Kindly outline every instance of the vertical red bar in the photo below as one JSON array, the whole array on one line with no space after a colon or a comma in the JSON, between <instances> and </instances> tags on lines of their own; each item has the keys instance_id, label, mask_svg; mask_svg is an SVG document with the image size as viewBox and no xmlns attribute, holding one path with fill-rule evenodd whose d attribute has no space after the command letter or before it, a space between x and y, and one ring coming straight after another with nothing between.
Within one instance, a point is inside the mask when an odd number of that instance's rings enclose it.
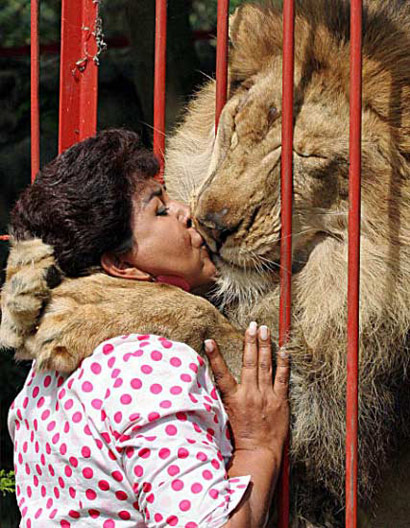
<instances>
[{"instance_id":1,"label":"vertical red bar","mask_svg":"<svg viewBox=\"0 0 410 528\"><path fill-rule=\"evenodd\" d=\"M294 0L284 0L283 5L283 68L282 91L282 145L281 168L281 214L280 281L281 292L280 297L279 340L280 348L288 342L291 323L291 287L292 265L292 204L293 172L293 108L294 72ZM287 528L289 524L289 447L287 442L285 447L279 491L279 528Z\"/></svg>"},{"instance_id":2,"label":"vertical red bar","mask_svg":"<svg viewBox=\"0 0 410 528\"><path fill-rule=\"evenodd\" d=\"M40 164L40 137L39 114L39 51L38 28L38 15L39 11L38 6L38 0L31 0L31 41L30 49L31 61L30 65L31 75L31 156L31 182L33 182L39 170Z\"/></svg>"},{"instance_id":3,"label":"vertical red bar","mask_svg":"<svg viewBox=\"0 0 410 528\"><path fill-rule=\"evenodd\" d=\"M217 47L216 70L216 97L215 120L215 130L217 131L220 115L227 99L227 88L228 66L228 41L229 19L229 0L218 0L217 19Z\"/></svg>"},{"instance_id":4,"label":"vertical red bar","mask_svg":"<svg viewBox=\"0 0 410 528\"><path fill-rule=\"evenodd\" d=\"M357 494L358 440L358 364L359 342L359 290L360 268L360 228L361 206L361 138L362 88L362 0L351 0L350 43L350 147L349 194L349 226L348 249L348 322L347 345L347 367L346 426L346 528L357 528Z\"/></svg>"},{"instance_id":5,"label":"vertical red bar","mask_svg":"<svg viewBox=\"0 0 410 528\"><path fill-rule=\"evenodd\" d=\"M91 0L62 0L60 75L59 142L59 153L75 143L96 133L97 117L97 90L98 70L95 58L97 54L96 33L96 23L98 15L98 2Z\"/></svg>"},{"instance_id":6,"label":"vertical red bar","mask_svg":"<svg viewBox=\"0 0 410 528\"><path fill-rule=\"evenodd\" d=\"M38 0L31 0L31 17L30 24L31 28L30 49L30 93L31 133L31 182L33 182L39 170L40 163L39 128L39 51L38 28L38 15L39 11L38 4ZM9 241L9 235L0 235L0 241Z\"/></svg>"},{"instance_id":7,"label":"vertical red bar","mask_svg":"<svg viewBox=\"0 0 410 528\"><path fill-rule=\"evenodd\" d=\"M155 59L154 96L154 122L153 145L154 153L160 161L160 172L156 177L163 183L165 146L165 123L166 101L166 51L167 29L167 0L156 0Z\"/></svg>"},{"instance_id":8,"label":"vertical red bar","mask_svg":"<svg viewBox=\"0 0 410 528\"><path fill-rule=\"evenodd\" d=\"M31 0L30 11L30 28L31 32L30 43L30 102L31 124L31 182L33 183L40 167L40 140L39 117L39 47L38 24L38 17L39 11L38 0ZM9 241L9 235L0 235L0 241Z\"/></svg>"}]
</instances>

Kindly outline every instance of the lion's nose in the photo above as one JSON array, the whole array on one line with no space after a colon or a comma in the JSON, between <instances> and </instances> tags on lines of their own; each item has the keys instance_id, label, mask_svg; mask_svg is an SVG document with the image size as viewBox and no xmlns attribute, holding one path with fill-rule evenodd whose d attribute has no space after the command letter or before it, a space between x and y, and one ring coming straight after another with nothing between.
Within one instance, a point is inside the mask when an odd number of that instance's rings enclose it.
<instances>
[{"instance_id":1,"label":"lion's nose","mask_svg":"<svg viewBox=\"0 0 410 528\"><path fill-rule=\"evenodd\" d=\"M221 230L221 231L227 228L224 222L224 218L228 212L228 208L224 208L220 211L216 212L208 212L205 216L205 223L211 225L214 229Z\"/></svg>"},{"instance_id":2,"label":"lion's nose","mask_svg":"<svg viewBox=\"0 0 410 528\"><path fill-rule=\"evenodd\" d=\"M233 229L224 222L224 218L228 212L228 208L224 208L220 211L216 212L208 212L202 217L197 217L196 219L199 225L200 230L207 242L209 242L209 237L215 242L218 250L226 239L235 229Z\"/></svg>"}]
</instances>

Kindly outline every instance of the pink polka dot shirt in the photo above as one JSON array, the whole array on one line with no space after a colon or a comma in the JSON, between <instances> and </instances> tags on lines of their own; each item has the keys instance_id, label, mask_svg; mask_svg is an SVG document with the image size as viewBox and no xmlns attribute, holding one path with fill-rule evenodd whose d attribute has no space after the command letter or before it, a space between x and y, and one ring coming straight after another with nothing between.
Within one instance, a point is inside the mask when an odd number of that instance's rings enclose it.
<instances>
[{"instance_id":1,"label":"pink polka dot shirt","mask_svg":"<svg viewBox=\"0 0 410 528\"><path fill-rule=\"evenodd\" d=\"M223 526L245 492L251 477L227 478L225 465L233 452L227 426L227 416L202 358L187 345L156 336L135 334L113 338L99 345L72 375L65 376L55 372L36 372L34 365L22 390L11 407L9 415L9 430L14 443L17 499L22 515L20 528L68 527L133 528L154 527L215 528Z\"/></svg>"}]
</instances>

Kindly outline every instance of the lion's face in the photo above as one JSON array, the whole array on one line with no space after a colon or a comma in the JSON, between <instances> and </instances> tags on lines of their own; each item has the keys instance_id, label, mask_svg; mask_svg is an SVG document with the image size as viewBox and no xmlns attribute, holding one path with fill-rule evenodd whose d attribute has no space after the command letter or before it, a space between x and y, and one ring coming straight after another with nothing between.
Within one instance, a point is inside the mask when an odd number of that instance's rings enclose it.
<instances>
[{"instance_id":1,"label":"lion's face","mask_svg":"<svg viewBox=\"0 0 410 528\"><path fill-rule=\"evenodd\" d=\"M235 92L224 109L214 150L211 173L199 192L195 210L196 223L213 251L218 252L222 264L244 268L278 270L281 232L280 212L281 124L281 61L277 58L266 69L243 83ZM311 247L326 237L340 237L345 226L344 220L347 209L348 145L348 105L346 101L325 101L315 89L300 94L296 102L296 117L294 133L294 163L293 246L296 265L305 260Z\"/></svg>"},{"instance_id":2,"label":"lion's face","mask_svg":"<svg viewBox=\"0 0 410 528\"><path fill-rule=\"evenodd\" d=\"M220 269L236 273L267 275L272 279L279 268L281 230L280 199L282 68L281 16L273 10L267 12L257 6L245 6L231 23L232 50L230 68L230 90L228 102L222 114L206 178L196 194L194 212L196 223L216 257ZM296 23L294 130L293 249L294 272L302 269L315 249L322 244L344 244L347 240L349 149L349 48L331 26L320 25L316 27L301 16ZM365 41L364 75L363 79L362 194L363 214L362 237L392 236L395 210L391 203L400 179L399 172L408 170L407 163L408 140L390 122L398 120L402 126L409 119L405 111L407 91L402 91L400 105L392 105L393 73L398 75L401 70L382 71L383 62L367 58ZM407 216L403 208L400 213Z\"/></svg>"}]
</instances>

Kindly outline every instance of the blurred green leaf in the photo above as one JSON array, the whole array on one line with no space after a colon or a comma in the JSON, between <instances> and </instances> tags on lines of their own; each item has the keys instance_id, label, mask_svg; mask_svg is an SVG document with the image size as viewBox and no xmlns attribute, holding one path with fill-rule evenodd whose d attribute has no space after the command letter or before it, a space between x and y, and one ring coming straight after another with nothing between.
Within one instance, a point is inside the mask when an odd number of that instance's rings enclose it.
<instances>
[{"instance_id":1,"label":"blurred green leaf","mask_svg":"<svg viewBox=\"0 0 410 528\"><path fill-rule=\"evenodd\" d=\"M30 0L3 0L0 12L0 42L3 47L16 47L26 45L30 43ZM58 40L59 34L60 0L43 0L40 2L39 27L40 40L44 43Z\"/></svg>"},{"instance_id":2,"label":"blurred green leaf","mask_svg":"<svg viewBox=\"0 0 410 528\"><path fill-rule=\"evenodd\" d=\"M0 469L0 491L3 495L3 496L7 493L14 493L15 489L14 471L7 471L2 469L1 471Z\"/></svg>"}]
</instances>

